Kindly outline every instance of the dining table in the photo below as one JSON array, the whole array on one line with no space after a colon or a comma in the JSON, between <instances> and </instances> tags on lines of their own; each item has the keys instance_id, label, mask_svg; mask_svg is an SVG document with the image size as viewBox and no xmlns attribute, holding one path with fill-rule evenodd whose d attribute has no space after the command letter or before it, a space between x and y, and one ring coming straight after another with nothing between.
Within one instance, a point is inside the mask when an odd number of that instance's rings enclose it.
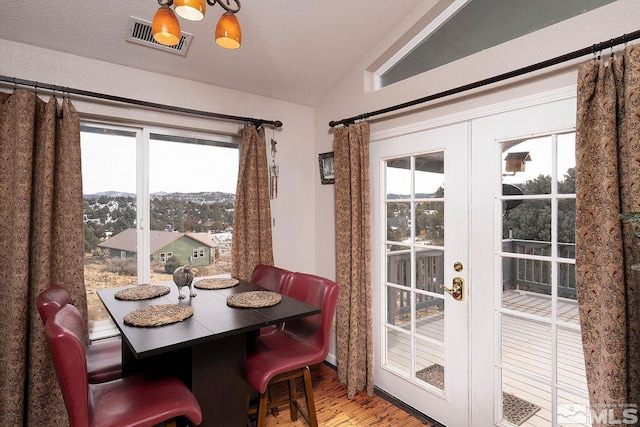
<instances>
[{"instance_id":1,"label":"dining table","mask_svg":"<svg viewBox=\"0 0 640 427\"><path fill-rule=\"evenodd\" d=\"M137 300L124 300L115 296L118 292L132 287L107 288L98 290L98 295L121 333L122 341L122 369L125 376L140 372L176 376L189 386L201 407L203 416L202 427L216 426L233 427L246 426L249 388L245 380L245 364L247 348L258 334L260 328L320 313L321 309L281 294L278 303L265 307L248 308L228 306L227 299L233 294L265 290L257 285L239 279L236 285L222 289L193 289L197 295L191 297L188 286L181 289L186 298L180 299L178 288L173 282L157 283L152 285L168 287L170 293L152 298ZM186 305L193 308L193 314L184 320L160 326L142 327L125 323L125 316L143 307L168 304Z\"/></svg>"}]
</instances>

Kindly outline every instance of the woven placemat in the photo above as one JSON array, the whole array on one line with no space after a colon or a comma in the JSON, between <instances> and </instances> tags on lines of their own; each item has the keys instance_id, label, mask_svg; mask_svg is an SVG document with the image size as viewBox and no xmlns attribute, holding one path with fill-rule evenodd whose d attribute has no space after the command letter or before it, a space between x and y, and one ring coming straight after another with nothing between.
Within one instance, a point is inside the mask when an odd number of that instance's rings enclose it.
<instances>
[{"instance_id":1,"label":"woven placemat","mask_svg":"<svg viewBox=\"0 0 640 427\"><path fill-rule=\"evenodd\" d=\"M162 305L155 305L139 308L131 312L124 316L124 323L131 326L144 327L152 327L170 324L182 321L192 316L194 312L193 307L183 304L164 304Z\"/></svg>"},{"instance_id":2,"label":"woven placemat","mask_svg":"<svg viewBox=\"0 0 640 427\"><path fill-rule=\"evenodd\" d=\"M170 288L166 286L150 285L141 285L117 291L114 296L116 299L133 301L137 300L141 300L148 299L168 294L170 292Z\"/></svg>"},{"instance_id":3,"label":"woven placemat","mask_svg":"<svg viewBox=\"0 0 640 427\"><path fill-rule=\"evenodd\" d=\"M248 292L243 292L234 294L227 297L227 305L232 307L251 308L256 308L272 306L278 304L281 300L281 295L271 291L250 291Z\"/></svg>"},{"instance_id":4,"label":"woven placemat","mask_svg":"<svg viewBox=\"0 0 640 427\"><path fill-rule=\"evenodd\" d=\"M202 279L194 282L194 287L201 289L223 289L232 287L237 285L240 282L236 279L232 278L210 278L208 279Z\"/></svg>"}]
</instances>

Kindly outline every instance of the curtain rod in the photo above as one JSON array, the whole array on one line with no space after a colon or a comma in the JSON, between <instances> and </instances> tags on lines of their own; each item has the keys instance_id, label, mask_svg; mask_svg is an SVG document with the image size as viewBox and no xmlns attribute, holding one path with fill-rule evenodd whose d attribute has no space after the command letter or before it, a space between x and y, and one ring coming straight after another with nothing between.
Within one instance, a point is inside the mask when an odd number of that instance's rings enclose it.
<instances>
[{"instance_id":1,"label":"curtain rod","mask_svg":"<svg viewBox=\"0 0 640 427\"><path fill-rule=\"evenodd\" d=\"M258 128L263 125L268 125L279 129L283 125L281 121L275 120L276 121L230 115L185 108L163 104L155 103L129 98L105 94L39 82L0 75L0 81L11 83L15 86L19 85L24 86L30 86L36 89L43 89L58 92L77 95L122 103L131 104L156 109L188 114L208 117L231 121L246 122L250 122Z\"/></svg>"},{"instance_id":2,"label":"curtain rod","mask_svg":"<svg viewBox=\"0 0 640 427\"><path fill-rule=\"evenodd\" d=\"M525 67L472 83L461 86L434 94L421 98L371 112L362 114L338 121L330 121L328 126L333 127L340 125L354 124L356 120L365 120L371 117L391 112L410 107L430 101L467 91L522 75L575 59L590 54L595 54L601 51L632 40L640 38L640 30L603 42L566 54Z\"/></svg>"}]
</instances>

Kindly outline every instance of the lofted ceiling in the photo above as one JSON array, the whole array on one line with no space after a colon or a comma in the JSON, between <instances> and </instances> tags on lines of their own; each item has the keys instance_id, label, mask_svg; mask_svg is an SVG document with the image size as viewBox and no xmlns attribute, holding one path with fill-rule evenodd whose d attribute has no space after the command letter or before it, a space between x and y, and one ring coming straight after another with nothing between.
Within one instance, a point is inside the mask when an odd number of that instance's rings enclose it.
<instances>
[{"instance_id":1,"label":"lofted ceiling","mask_svg":"<svg viewBox=\"0 0 640 427\"><path fill-rule=\"evenodd\" d=\"M205 19L199 22L180 21L182 31L193 34L193 39L185 57L126 41L130 16L151 21L158 7L157 0L65 1L34 1L3 0L0 18L0 39L8 40L157 73L174 75L187 79L309 106L315 106L400 22L407 18L423 0L343 0L313 1L241 0L242 8L237 15L243 31L243 44L238 50L230 51L218 47L212 37L217 20L224 11L219 5L208 7Z\"/></svg>"}]
</instances>

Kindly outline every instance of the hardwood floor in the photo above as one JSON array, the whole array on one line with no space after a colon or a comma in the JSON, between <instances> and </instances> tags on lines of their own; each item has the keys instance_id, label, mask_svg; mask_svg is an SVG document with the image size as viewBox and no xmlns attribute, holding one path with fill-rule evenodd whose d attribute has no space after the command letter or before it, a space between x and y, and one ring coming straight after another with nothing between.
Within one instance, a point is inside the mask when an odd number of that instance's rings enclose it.
<instances>
[{"instance_id":1,"label":"hardwood floor","mask_svg":"<svg viewBox=\"0 0 640 427\"><path fill-rule=\"evenodd\" d=\"M379 396L370 397L364 392L359 392L353 400L348 400L346 387L339 383L335 369L325 364L319 364L311 367L311 371L316 409L319 426L326 427L345 427L360 426L393 427L397 426L408 427L426 426L435 427L435 425L416 417ZM308 425L301 416L296 422L291 421L288 406L284 406L280 408L278 417L268 413L266 420L266 427L276 426L281 427L305 427ZM299 390L298 395L302 405L305 406L301 383L299 381L298 386ZM277 385L275 393L287 392L279 386L285 386L285 382Z\"/></svg>"}]
</instances>

